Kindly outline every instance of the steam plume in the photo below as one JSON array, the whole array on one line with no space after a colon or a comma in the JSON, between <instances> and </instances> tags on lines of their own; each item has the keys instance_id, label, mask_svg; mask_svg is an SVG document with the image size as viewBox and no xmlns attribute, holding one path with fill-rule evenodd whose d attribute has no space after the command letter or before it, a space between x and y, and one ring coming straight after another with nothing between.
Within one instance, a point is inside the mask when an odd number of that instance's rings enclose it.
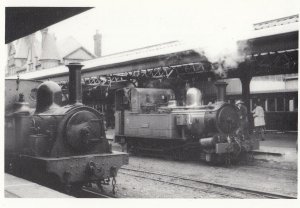
<instances>
[{"instance_id":1,"label":"steam plume","mask_svg":"<svg viewBox=\"0 0 300 208\"><path fill-rule=\"evenodd\" d=\"M246 55L242 52L245 51L240 47L247 47L245 46L238 45L238 38L234 37L232 34L228 33L227 34L223 31L221 32L217 32L208 38L204 38L200 40L193 40L192 42L194 50L201 55L205 56L208 60L208 61L212 63L214 73L221 78L226 78L229 71L237 69L238 65L246 59Z\"/></svg>"}]
</instances>

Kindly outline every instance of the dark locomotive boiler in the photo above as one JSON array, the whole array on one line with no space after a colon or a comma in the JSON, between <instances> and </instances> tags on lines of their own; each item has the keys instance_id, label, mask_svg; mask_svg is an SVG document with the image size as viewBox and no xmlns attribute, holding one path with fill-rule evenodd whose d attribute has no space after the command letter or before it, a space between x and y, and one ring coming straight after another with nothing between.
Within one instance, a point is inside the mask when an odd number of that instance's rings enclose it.
<instances>
[{"instance_id":1,"label":"dark locomotive boiler","mask_svg":"<svg viewBox=\"0 0 300 208\"><path fill-rule=\"evenodd\" d=\"M36 109L24 108L20 111L20 108L8 116L14 120L12 125L15 130L14 140L16 145L13 151L6 151L6 166L8 170L12 170L17 174L47 183L51 186L62 186L68 190L71 188L79 188L83 185L92 182L96 182L98 186L108 183L112 178L115 183L115 178L118 170L121 166L128 163L128 155L125 153L113 152L107 139L104 128L103 115L94 109L82 104L81 87L81 71L82 65L75 63L67 65L69 69L69 104L61 107L62 97L62 91L59 85L51 81L46 81L38 86L36 100Z\"/></svg>"},{"instance_id":2,"label":"dark locomotive boiler","mask_svg":"<svg viewBox=\"0 0 300 208\"><path fill-rule=\"evenodd\" d=\"M239 126L239 121L238 110L236 106L225 102L226 88L226 82L216 82L217 92L217 102L207 105L202 105L202 95L199 89L195 88L188 89L184 106L178 106L173 90L167 89L141 88L124 89L117 92L116 97L116 141L120 143L127 143L127 150L136 154L143 153L155 155L170 155L176 159L183 159L187 157L191 157L204 160L208 162L223 162L228 163L239 160L244 153L246 154L250 151L257 148L257 141L249 140L238 136L236 132Z\"/></svg>"}]
</instances>

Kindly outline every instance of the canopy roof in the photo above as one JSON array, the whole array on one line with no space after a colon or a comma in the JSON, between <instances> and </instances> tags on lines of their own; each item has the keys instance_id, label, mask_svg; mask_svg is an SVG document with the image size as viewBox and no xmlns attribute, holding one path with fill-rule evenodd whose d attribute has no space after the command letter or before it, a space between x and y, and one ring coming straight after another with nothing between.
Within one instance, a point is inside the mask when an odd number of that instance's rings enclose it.
<instances>
[{"instance_id":1,"label":"canopy roof","mask_svg":"<svg viewBox=\"0 0 300 208\"><path fill-rule=\"evenodd\" d=\"M23 37L54 24L68 18L88 10L93 7L5 7L5 42L6 44Z\"/></svg>"}]
</instances>

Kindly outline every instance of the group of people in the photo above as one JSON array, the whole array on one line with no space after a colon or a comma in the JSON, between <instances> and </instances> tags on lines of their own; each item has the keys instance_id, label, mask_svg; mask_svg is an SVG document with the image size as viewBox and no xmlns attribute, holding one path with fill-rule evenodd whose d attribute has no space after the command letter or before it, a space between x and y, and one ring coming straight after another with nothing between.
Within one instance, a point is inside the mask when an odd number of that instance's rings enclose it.
<instances>
[{"instance_id":1,"label":"group of people","mask_svg":"<svg viewBox=\"0 0 300 208\"><path fill-rule=\"evenodd\" d=\"M254 109L251 112L253 116L254 120L254 131L258 138L263 141L265 140L265 134L264 136L265 127L265 123L264 112L263 108L260 104L260 102L256 102L254 105ZM248 111L246 106L245 106L243 101L240 100L236 102L236 104L239 110L239 114L240 124L238 131L238 134L241 134L245 139L249 139L250 138L249 133L249 128Z\"/></svg>"}]
</instances>

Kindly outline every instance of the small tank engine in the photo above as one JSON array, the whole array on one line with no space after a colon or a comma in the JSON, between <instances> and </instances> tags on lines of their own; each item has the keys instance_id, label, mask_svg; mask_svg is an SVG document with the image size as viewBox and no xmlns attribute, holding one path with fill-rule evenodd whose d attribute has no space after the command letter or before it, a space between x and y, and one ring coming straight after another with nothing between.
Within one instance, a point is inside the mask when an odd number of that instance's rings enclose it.
<instances>
[{"instance_id":1,"label":"small tank engine","mask_svg":"<svg viewBox=\"0 0 300 208\"><path fill-rule=\"evenodd\" d=\"M82 104L81 87L81 64L69 64L69 104L61 107L62 97L62 91L60 86L56 83L51 81L46 81L38 86L36 98L36 108L16 112L13 114L14 122L16 146L13 153L17 158L6 162L14 166L13 169L18 174L51 184L61 184L65 187L77 187L90 182L95 182L100 186L107 183L111 178L115 178L118 170L121 166L128 163L128 154L119 152L113 152L105 134L103 115L94 109Z\"/></svg>"},{"instance_id":2,"label":"small tank engine","mask_svg":"<svg viewBox=\"0 0 300 208\"><path fill-rule=\"evenodd\" d=\"M199 89L195 88L188 89L186 99L186 104L178 107L173 90L167 89L141 88L133 88L119 91L116 95L116 141L122 143L126 143L129 150L135 152L152 151L152 154L166 153L170 153L177 158L183 157L192 153L196 157L203 159L209 162L223 159L228 156L229 160L238 156L242 152L247 152L256 147L251 141L242 141L237 137L236 132L239 126L239 122L238 110L236 106L225 102L226 83L218 81L216 85L218 93L216 102L208 105L202 105L202 95Z\"/></svg>"}]
</instances>

